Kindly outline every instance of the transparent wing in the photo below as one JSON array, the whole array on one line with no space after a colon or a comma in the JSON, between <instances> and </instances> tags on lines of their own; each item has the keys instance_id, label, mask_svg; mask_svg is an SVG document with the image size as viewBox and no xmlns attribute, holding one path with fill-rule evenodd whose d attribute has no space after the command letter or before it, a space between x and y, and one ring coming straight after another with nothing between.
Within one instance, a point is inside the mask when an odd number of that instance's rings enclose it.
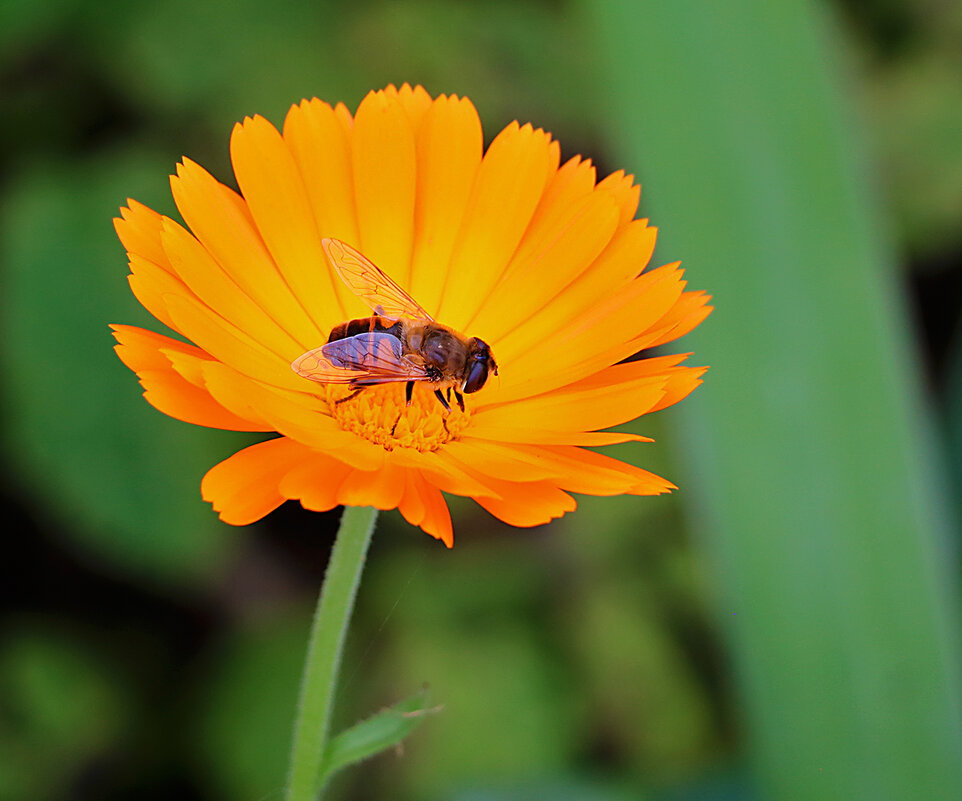
<instances>
[{"instance_id":1,"label":"transparent wing","mask_svg":"<svg viewBox=\"0 0 962 801\"><path fill-rule=\"evenodd\" d=\"M366 302L378 315L396 320L403 318L433 322L433 318L386 274L359 252L340 240L325 238L321 243L331 264L341 278L354 294Z\"/></svg>"},{"instance_id":2,"label":"transparent wing","mask_svg":"<svg viewBox=\"0 0 962 801\"><path fill-rule=\"evenodd\" d=\"M392 335L381 332L367 332L332 342L302 354L292 364L292 369L301 376L321 383L348 384L363 386L392 382L427 380L427 374L422 363L415 357L403 355L401 341Z\"/></svg>"}]
</instances>

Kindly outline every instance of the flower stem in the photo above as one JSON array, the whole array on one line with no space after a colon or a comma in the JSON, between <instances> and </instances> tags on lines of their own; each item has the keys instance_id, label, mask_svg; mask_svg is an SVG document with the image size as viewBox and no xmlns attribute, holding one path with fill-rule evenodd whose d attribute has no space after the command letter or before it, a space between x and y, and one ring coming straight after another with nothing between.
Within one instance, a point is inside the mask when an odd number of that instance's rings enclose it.
<instances>
[{"instance_id":1,"label":"flower stem","mask_svg":"<svg viewBox=\"0 0 962 801\"><path fill-rule=\"evenodd\" d=\"M319 796L318 775L329 733L330 720L343 646L377 513L375 508L345 507L338 532L325 575L313 621L309 645L303 673L288 774L286 801L315 801Z\"/></svg>"}]
</instances>

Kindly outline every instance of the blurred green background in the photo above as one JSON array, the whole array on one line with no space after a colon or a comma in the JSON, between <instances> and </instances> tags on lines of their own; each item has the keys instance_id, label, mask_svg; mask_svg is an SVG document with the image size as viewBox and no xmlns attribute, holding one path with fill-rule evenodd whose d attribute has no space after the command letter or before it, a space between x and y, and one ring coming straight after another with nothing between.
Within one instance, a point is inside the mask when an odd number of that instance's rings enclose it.
<instances>
[{"instance_id":1,"label":"blurred green background","mask_svg":"<svg viewBox=\"0 0 962 801\"><path fill-rule=\"evenodd\" d=\"M615 451L681 485L672 497L582 499L578 513L535 531L509 530L469 503L453 503L458 546L450 553L391 513L380 518L348 647L336 716L342 727L427 685L444 712L427 720L404 746L335 780L331 798L409 801L896 799L962 798L957 503L962 465L962 5L902 0L702 4L583 0L339 2L188 0L154 3L4 0L0 5L0 328L5 534L0 583L0 799L279 799L308 621L338 518L287 507L245 530L222 526L198 494L203 471L250 440L188 426L153 411L111 349L110 321L154 326L127 290L125 258L110 221L128 196L173 215L166 177L186 154L232 184L226 141L235 120L260 112L279 125L289 105L311 95L354 108L367 90L405 81L474 99L489 139L515 117L552 130L567 156L585 154L606 174L624 166L643 182L641 209L661 230L656 262L683 259L692 287L716 294L716 314L677 347L712 367L705 385L681 406L635 424L659 442Z\"/></svg>"}]
</instances>

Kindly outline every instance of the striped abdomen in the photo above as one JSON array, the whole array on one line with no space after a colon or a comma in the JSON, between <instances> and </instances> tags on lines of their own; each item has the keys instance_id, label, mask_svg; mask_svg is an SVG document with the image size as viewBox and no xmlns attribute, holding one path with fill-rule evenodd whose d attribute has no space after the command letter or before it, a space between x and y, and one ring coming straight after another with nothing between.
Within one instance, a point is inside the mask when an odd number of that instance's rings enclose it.
<instances>
[{"instance_id":1,"label":"striped abdomen","mask_svg":"<svg viewBox=\"0 0 962 801\"><path fill-rule=\"evenodd\" d=\"M378 332L390 334L403 342L404 338L403 330L400 321L391 321L375 316L368 318L355 319L337 325L332 329L328 339L328 343L344 339L368 332Z\"/></svg>"}]
</instances>

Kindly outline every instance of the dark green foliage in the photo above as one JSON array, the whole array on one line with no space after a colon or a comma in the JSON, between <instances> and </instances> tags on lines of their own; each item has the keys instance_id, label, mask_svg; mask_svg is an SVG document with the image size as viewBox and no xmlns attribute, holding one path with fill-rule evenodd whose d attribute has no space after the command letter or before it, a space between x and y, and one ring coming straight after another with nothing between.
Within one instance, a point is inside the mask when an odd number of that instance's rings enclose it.
<instances>
[{"instance_id":1,"label":"dark green foliage","mask_svg":"<svg viewBox=\"0 0 962 801\"><path fill-rule=\"evenodd\" d=\"M458 546L450 553L391 514L381 516L348 642L333 731L342 731L426 682L444 713L411 719L387 713L376 724L421 724L403 744L334 777L330 798L473 801L798 798L945 799L959 795L957 537L942 489L959 486L962 448L962 356L947 356L962 306L957 270L960 248L959 11L894 2L841 5L839 26L796 3L736 3L686 12L686 4L615 2L243 2L97 3L0 3L0 345L4 509L10 521L0 575L0 797L24 799L274 799L281 795L308 621L338 517L284 509L247 530L223 527L199 496L204 470L251 439L174 422L146 405L134 377L113 354L108 322L153 326L127 289L124 253L109 222L128 195L175 216L165 177L186 154L232 184L227 143L233 122L258 112L280 125L289 105L311 94L355 107L367 90L407 80L474 99L489 139L514 117L552 130L567 156L583 152L605 173L624 166L644 182L641 212L662 230L656 263L682 259L692 286L715 294L718 310L699 332L674 347L711 366L704 387L682 405L635 424L659 443L613 449L681 485L671 497L580 499L580 511L543 531L510 531L467 502L452 503ZM906 264L904 286L896 286L896 245L926 264L919 316L928 326L922 363L910 340L903 289L923 282ZM948 413L950 436L941 436L929 414L935 392ZM951 447L955 472L941 470L943 443Z\"/></svg>"}]
</instances>

